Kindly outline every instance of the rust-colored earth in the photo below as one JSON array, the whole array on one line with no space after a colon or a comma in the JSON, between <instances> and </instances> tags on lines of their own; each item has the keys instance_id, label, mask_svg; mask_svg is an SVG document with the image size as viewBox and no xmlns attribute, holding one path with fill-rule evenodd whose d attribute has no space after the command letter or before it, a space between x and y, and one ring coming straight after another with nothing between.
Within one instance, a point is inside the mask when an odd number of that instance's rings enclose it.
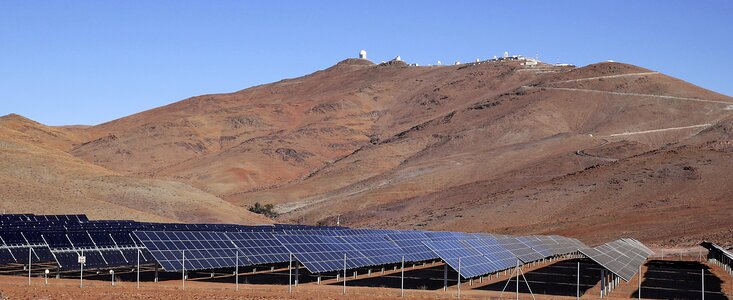
<instances>
[{"instance_id":1,"label":"rust-colored earth","mask_svg":"<svg viewBox=\"0 0 733 300\"><path fill-rule=\"evenodd\" d=\"M49 127L13 114L0 118L0 208L10 212L51 213L87 213L90 217L152 221L260 223L281 222L334 225L339 217L342 225L440 230L482 231L523 234L560 234L577 237L591 244L627 235L653 245L687 246L707 238L725 244L733 243L733 198L733 145L733 99L654 71L622 63L599 63L579 68L541 64L530 69L517 60L453 66L414 67L399 63L375 65L366 60L350 59L309 75L230 93L195 97L96 126ZM245 209L256 202L275 205L281 216L272 221Z\"/></svg>"}]
</instances>

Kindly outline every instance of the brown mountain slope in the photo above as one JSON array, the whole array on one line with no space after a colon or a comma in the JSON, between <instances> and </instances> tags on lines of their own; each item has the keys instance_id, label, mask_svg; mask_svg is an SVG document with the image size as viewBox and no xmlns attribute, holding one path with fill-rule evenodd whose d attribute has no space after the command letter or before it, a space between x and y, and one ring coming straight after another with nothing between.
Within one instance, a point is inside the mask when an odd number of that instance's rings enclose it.
<instances>
[{"instance_id":1,"label":"brown mountain slope","mask_svg":"<svg viewBox=\"0 0 733 300\"><path fill-rule=\"evenodd\" d=\"M7 212L22 213L28 212L41 214L86 213L92 218L121 219L148 221L228 222L233 223L266 223L270 221L182 183L155 179L143 179L121 175L78 159L63 151L71 148L77 137L62 129L47 127L16 115L0 117L0 191L2 198L0 209Z\"/></svg>"},{"instance_id":2,"label":"brown mountain slope","mask_svg":"<svg viewBox=\"0 0 733 300\"><path fill-rule=\"evenodd\" d=\"M72 129L74 136L84 138L70 149L73 156L123 174L180 181L244 207L255 202L275 203L282 215L278 221L330 224L341 214L344 224L415 228L570 233L592 240L630 233L650 242L676 242L700 237L703 226L727 224L729 217L717 214L685 231L673 232L674 227L696 221L709 212L696 206L697 201L730 201L723 197L726 176L719 176L724 169L693 165L689 160L725 160L726 156L707 144L721 135L707 133L733 115L733 99L647 69L620 63L600 63L580 68L545 65L530 68L515 60L451 66L416 67L395 63L375 65L367 61L351 59L312 74L227 94L199 96L96 126ZM643 179L644 171L668 174L680 182L667 186L671 179ZM625 187L621 193L605 183L632 179L637 187ZM700 170L702 181L684 181L688 166ZM710 189L710 197L696 196L696 188ZM663 196L673 200L644 205ZM673 222L677 216L690 222ZM675 190L684 185L690 192ZM693 213L683 211L687 204Z\"/></svg>"},{"instance_id":3,"label":"brown mountain slope","mask_svg":"<svg viewBox=\"0 0 733 300\"><path fill-rule=\"evenodd\" d=\"M361 223L392 227L419 227L448 229L475 228L488 231L514 233L557 233L580 237L589 242L598 242L623 235L631 235L656 244L673 245L693 245L704 239L730 243L733 239L733 219L729 212L733 207L731 178L730 171L733 166L733 141L730 136L733 119L727 119L681 143L617 161L603 164L537 184L491 193L493 182L477 182L435 193L406 200L394 205L384 205L367 212L349 213L341 218Z\"/></svg>"},{"instance_id":4,"label":"brown mountain slope","mask_svg":"<svg viewBox=\"0 0 733 300\"><path fill-rule=\"evenodd\" d=\"M395 157L395 162L386 171L380 170L352 181L343 180L343 174L352 174L361 161L383 161L394 145L371 146L348 158L331 165L328 169L292 186L247 195L256 199L285 199L294 192L335 182L346 183L335 190L308 195L281 205L281 209L289 213L286 218L316 222L332 222L336 214L347 212L346 218L353 214L355 224L385 224L400 226L399 222L388 222L384 220L404 220L411 227L420 225L432 228L454 228L443 219L414 217L434 208L436 212L472 210L460 199L468 195L446 199L442 196L433 202L426 201L421 195L443 195L443 191L463 190L475 182L481 188L470 192L489 194L537 184L597 164L648 151L693 135L705 127L677 128L692 125L706 124L731 115L727 103L705 102L658 97L605 94L575 94L571 91L547 89L539 82L535 87L523 88L510 95L505 95L475 103L472 107L455 111L448 122L443 118L408 133L401 139L403 144L429 140L428 145L406 157ZM618 64L599 64L554 76L556 80L572 80L580 73L584 76L614 76L649 71ZM601 79L625 82L629 91L639 94L667 81L668 77L658 74L649 74L641 77L649 80L628 82L628 76ZM657 95L675 95L681 91L689 92L698 90L702 96L713 94L688 84L683 84L674 89L658 91ZM537 216L542 214L542 208L528 209L524 213ZM491 215L492 207L483 207L480 211ZM663 131L636 134L635 131L661 130ZM715 94L719 102L730 98ZM501 218L504 227L514 223ZM613 157L594 156L592 152ZM579 155L585 149L592 154ZM604 70L588 74L589 70ZM373 164L365 168L374 170Z\"/></svg>"}]
</instances>

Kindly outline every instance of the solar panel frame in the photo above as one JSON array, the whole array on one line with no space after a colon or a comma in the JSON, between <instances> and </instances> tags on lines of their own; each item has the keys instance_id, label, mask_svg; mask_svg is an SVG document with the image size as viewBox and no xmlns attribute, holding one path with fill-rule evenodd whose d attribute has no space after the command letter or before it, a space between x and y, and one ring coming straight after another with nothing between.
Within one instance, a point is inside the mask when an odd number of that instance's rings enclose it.
<instances>
[{"instance_id":1,"label":"solar panel frame","mask_svg":"<svg viewBox=\"0 0 733 300\"><path fill-rule=\"evenodd\" d=\"M236 266L236 257L239 256L240 265L247 265L251 264L230 239L222 232L196 231L137 231L133 233L149 251L158 263L167 271L181 271L185 266L185 270L198 270L227 268Z\"/></svg>"},{"instance_id":2,"label":"solar panel frame","mask_svg":"<svg viewBox=\"0 0 733 300\"><path fill-rule=\"evenodd\" d=\"M356 235L352 236L343 236L338 238L356 249L376 265L380 265L401 262L406 255L397 245L383 235Z\"/></svg>"},{"instance_id":3,"label":"solar panel frame","mask_svg":"<svg viewBox=\"0 0 733 300\"><path fill-rule=\"evenodd\" d=\"M394 242L396 246L402 250L405 256L406 261L416 262L436 259L440 258L433 251L422 243L424 241L430 241L431 239L426 236L424 232L418 231L402 231L402 232L387 234L386 237L390 240Z\"/></svg>"},{"instance_id":4,"label":"solar panel frame","mask_svg":"<svg viewBox=\"0 0 733 300\"><path fill-rule=\"evenodd\" d=\"M312 273L319 273L339 270L343 269L345 264L346 269L352 269L361 267L377 265L359 251L342 240L332 236L312 235L291 235L283 234L275 236L278 241L299 261Z\"/></svg>"},{"instance_id":5,"label":"solar panel frame","mask_svg":"<svg viewBox=\"0 0 733 300\"><path fill-rule=\"evenodd\" d=\"M499 244L496 239L484 237L483 238L459 241L467 246L472 248L483 255L497 267L496 271L500 271L512 268L516 266L518 258L505 248Z\"/></svg>"},{"instance_id":6,"label":"solar panel frame","mask_svg":"<svg viewBox=\"0 0 733 300\"><path fill-rule=\"evenodd\" d=\"M489 260L483 255L472 248L466 246L458 240L441 240L439 241L424 241L423 243L434 252L447 264L457 272L465 279L472 278L493 273L502 269Z\"/></svg>"},{"instance_id":7,"label":"solar panel frame","mask_svg":"<svg viewBox=\"0 0 733 300\"><path fill-rule=\"evenodd\" d=\"M500 245L510 252L521 261L525 263L529 263L543 259L545 256L538 252L515 237L506 237L502 238L498 238L497 240Z\"/></svg>"},{"instance_id":8,"label":"solar panel frame","mask_svg":"<svg viewBox=\"0 0 733 300\"><path fill-rule=\"evenodd\" d=\"M274 263L287 262L289 259L289 252L275 237L274 232L227 232L225 233L246 259L249 264L256 265Z\"/></svg>"}]
</instances>

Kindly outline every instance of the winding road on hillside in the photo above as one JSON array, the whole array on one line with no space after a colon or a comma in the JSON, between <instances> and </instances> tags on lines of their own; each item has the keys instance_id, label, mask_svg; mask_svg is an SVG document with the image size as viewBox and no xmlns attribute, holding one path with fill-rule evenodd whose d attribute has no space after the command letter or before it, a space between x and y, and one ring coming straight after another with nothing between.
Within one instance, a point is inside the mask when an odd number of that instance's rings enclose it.
<instances>
[{"instance_id":1,"label":"winding road on hillside","mask_svg":"<svg viewBox=\"0 0 733 300\"><path fill-rule=\"evenodd\" d=\"M729 102L703 99L682 97L662 95L645 94L637 93L618 92L604 91L585 89L567 88L553 87L541 86L523 86L523 88L534 89L544 89L551 90L570 91L579 92L598 93L621 96L649 97L657 98L667 100L674 100L689 101L711 103L722 104L729 105L724 109L729 110L733 110L733 102Z\"/></svg>"}]
</instances>

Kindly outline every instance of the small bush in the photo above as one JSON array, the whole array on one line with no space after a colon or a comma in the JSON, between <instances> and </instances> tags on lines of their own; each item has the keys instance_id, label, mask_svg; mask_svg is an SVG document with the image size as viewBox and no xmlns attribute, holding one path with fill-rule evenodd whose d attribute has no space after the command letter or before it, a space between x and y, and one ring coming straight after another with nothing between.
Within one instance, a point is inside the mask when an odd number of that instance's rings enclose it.
<instances>
[{"instance_id":1,"label":"small bush","mask_svg":"<svg viewBox=\"0 0 733 300\"><path fill-rule=\"evenodd\" d=\"M263 205L258 202L257 201L254 205L249 207L249 211L250 211L257 214L261 214L266 216L270 218L275 218L279 215L278 214L274 209L274 205L272 204L267 204Z\"/></svg>"}]
</instances>

